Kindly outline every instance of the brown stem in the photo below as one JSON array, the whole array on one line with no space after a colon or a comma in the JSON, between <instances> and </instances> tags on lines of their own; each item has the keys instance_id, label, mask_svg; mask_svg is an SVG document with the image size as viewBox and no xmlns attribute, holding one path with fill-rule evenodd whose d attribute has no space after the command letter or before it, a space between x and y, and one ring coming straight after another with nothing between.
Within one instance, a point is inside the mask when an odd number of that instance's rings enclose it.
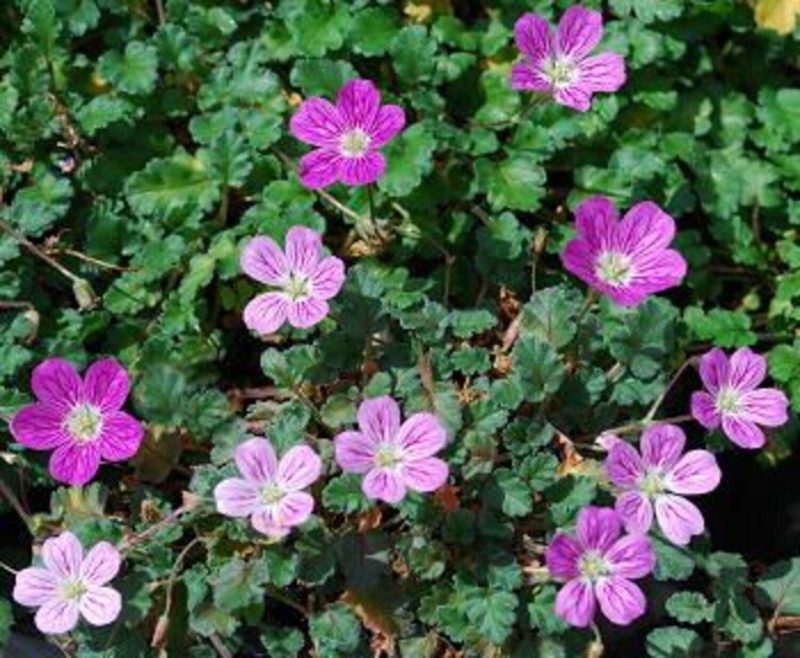
<instances>
[{"instance_id":1,"label":"brown stem","mask_svg":"<svg viewBox=\"0 0 800 658\"><path fill-rule=\"evenodd\" d=\"M14 493L4 480L0 477L0 493L3 496L25 524L27 529L33 534L31 529L32 525L30 517L24 509Z\"/></svg>"}]
</instances>

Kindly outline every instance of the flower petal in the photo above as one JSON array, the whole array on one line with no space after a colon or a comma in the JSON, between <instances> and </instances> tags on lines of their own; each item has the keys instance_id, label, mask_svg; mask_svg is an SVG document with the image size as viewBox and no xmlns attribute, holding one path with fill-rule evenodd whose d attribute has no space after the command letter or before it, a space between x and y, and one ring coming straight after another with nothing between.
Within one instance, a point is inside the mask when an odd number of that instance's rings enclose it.
<instances>
[{"instance_id":1,"label":"flower petal","mask_svg":"<svg viewBox=\"0 0 800 658\"><path fill-rule=\"evenodd\" d=\"M641 578L652 572L656 562L656 555L648 538L640 534L628 534L617 540L605 554L605 558L608 562L614 575L626 578Z\"/></svg>"},{"instance_id":2,"label":"flower petal","mask_svg":"<svg viewBox=\"0 0 800 658\"><path fill-rule=\"evenodd\" d=\"M578 562L583 552L579 543L572 537L562 532L558 532L548 546L545 556L545 562L552 577L567 580L579 577Z\"/></svg>"},{"instance_id":3,"label":"flower petal","mask_svg":"<svg viewBox=\"0 0 800 658\"><path fill-rule=\"evenodd\" d=\"M290 269L309 275L313 274L322 257L322 240L319 233L306 226L300 225L295 225L288 230L285 242L285 254Z\"/></svg>"},{"instance_id":4,"label":"flower petal","mask_svg":"<svg viewBox=\"0 0 800 658\"><path fill-rule=\"evenodd\" d=\"M551 87L550 82L543 76L540 69L536 68L527 62L521 62L513 65L511 73L511 88L518 91L528 91L540 93L550 92Z\"/></svg>"},{"instance_id":5,"label":"flower petal","mask_svg":"<svg viewBox=\"0 0 800 658\"><path fill-rule=\"evenodd\" d=\"M115 411L104 415L101 434L98 440L100 447L101 456L105 460L113 462L128 460L137 453L141 445L144 435L144 429L142 423L124 411Z\"/></svg>"},{"instance_id":6,"label":"flower petal","mask_svg":"<svg viewBox=\"0 0 800 658\"><path fill-rule=\"evenodd\" d=\"M385 105L380 108L372 125L367 132L369 133L371 138L370 145L371 148L378 149L387 143L402 130L405 125L405 114L403 109L396 105Z\"/></svg>"},{"instance_id":7,"label":"flower petal","mask_svg":"<svg viewBox=\"0 0 800 658\"><path fill-rule=\"evenodd\" d=\"M49 465L50 474L58 481L75 486L82 486L90 481L96 475L100 462L100 446L98 440L81 445L76 443L65 443L55 449L50 458Z\"/></svg>"},{"instance_id":8,"label":"flower petal","mask_svg":"<svg viewBox=\"0 0 800 658\"><path fill-rule=\"evenodd\" d=\"M331 299L338 294L345 280L345 266L343 261L335 257L331 256L323 259L316 267L311 276L312 291L311 296L318 299L325 300Z\"/></svg>"},{"instance_id":9,"label":"flower petal","mask_svg":"<svg viewBox=\"0 0 800 658\"><path fill-rule=\"evenodd\" d=\"M84 376L83 385L83 393L86 400L98 406L104 411L117 411L123 407L130 391L130 380L126 369L115 358L106 358L97 361L90 365Z\"/></svg>"},{"instance_id":10,"label":"flower petal","mask_svg":"<svg viewBox=\"0 0 800 658\"><path fill-rule=\"evenodd\" d=\"M83 549L77 537L71 531L66 531L55 537L49 538L44 543L42 549L42 557L45 567L60 580L74 578L79 575L83 557Z\"/></svg>"},{"instance_id":11,"label":"flower petal","mask_svg":"<svg viewBox=\"0 0 800 658\"><path fill-rule=\"evenodd\" d=\"M222 481L214 488L214 495L217 511L223 515L236 518L248 517L256 511L261 503L258 490L254 483L238 478L230 478Z\"/></svg>"},{"instance_id":12,"label":"flower petal","mask_svg":"<svg viewBox=\"0 0 800 658\"><path fill-rule=\"evenodd\" d=\"M743 347L736 350L731 356L729 362L729 384L740 391L751 391L757 387L765 378L767 373L767 360L761 355L755 353L749 348Z\"/></svg>"},{"instance_id":13,"label":"flower petal","mask_svg":"<svg viewBox=\"0 0 800 658\"><path fill-rule=\"evenodd\" d=\"M365 473L373 467L377 443L360 432L349 431L338 434L334 439L335 457L337 463L344 472Z\"/></svg>"},{"instance_id":14,"label":"flower petal","mask_svg":"<svg viewBox=\"0 0 800 658\"><path fill-rule=\"evenodd\" d=\"M400 428L400 408L396 401L390 396L382 396L364 400L358 408L357 417L359 428L366 438L375 443L379 443L394 440Z\"/></svg>"},{"instance_id":15,"label":"flower petal","mask_svg":"<svg viewBox=\"0 0 800 658\"><path fill-rule=\"evenodd\" d=\"M399 469L400 477L405 485L412 490L425 493L435 491L446 483L449 473L448 465L442 459L431 457L404 462Z\"/></svg>"},{"instance_id":16,"label":"flower petal","mask_svg":"<svg viewBox=\"0 0 800 658\"><path fill-rule=\"evenodd\" d=\"M583 86L578 83L565 87L561 87L556 89L553 94L553 99L559 104L576 110L582 112L588 111L591 107L592 90L587 86Z\"/></svg>"},{"instance_id":17,"label":"flower petal","mask_svg":"<svg viewBox=\"0 0 800 658\"><path fill-rule=\"evenodd\" d=\"M42 606L50 600L58 596L59 579L49 570L35 567L31 567L19 571L16 576L12 597L18 603L25 606L36 607Z\"/></svg>"},{"instance_id":18,"label":"flower petal","mask_svg":"<svg viewBox=\"0 0 800 658\"><path fill-rule=\"evenodd\" d=\"M105 626L116 620L122 610L122 603L120 593L110 587L90 586L87 592L80 598L79 607L81 616L92 626Z\"/></svg>"},{"instance_id":19,"label":"flower petal","mask_svg":"<svg viewBox=\"0 0 800 658\"><path fill-rule=\"evenodd\" d=\"M406 457L413 460L432 456L444 448L447 442L447 433L439 418L434 414L426 412L422 412L414 414L403 423L395 437L395 441L403 450Z\"/></svg>"},{"instance_id":20,"label":"flower petal","mask_svg":"<svg viewBox=\"0 0 800 658\"><path fill-rule=\"evenodd\" d=\"M576 579L568 582L557 594L555 604L555 611L558 616L572 626L583 628L589 626L594 619L596 608L596 602L592 584L581 580Z\"/></svg>"},{"instance_id":21,"label":"flower petal","mask_svg":"<svg viewBox=\"0 0 800 658\"><path fill-rule=\"evenodd\" d=\"M621 530L619 517L614 510L593 506L587 506L578 515L576 527L577 536L584 549L597 549L603 551L612 545L620 535Z\"/></svg>"},{"instance_id":22,"label":"flower petal","mask_svg":"<svg viewBox=\"0 0 800 658\"><path fill-rule=\"evenodd\" d=\"M290 123L290 133L296 138L308 144L318 147L335 147L344 128L343 120L337 108L329 101L320 97L311 97L303 102L291 118Z\"/></svg>"},{"instance_id":23,"label":"flower petal","mask_svg":"<svg viewBox=\"0 0 800 658\"><path fill-rule=\"evenodd\" d=\"M674 493L686 495L703 494L710 492L718 486L722 476L721 471L713 454L706 450L693 450L686 453L666 475L665 483L668 489Z\"/></svg>"},{"instance_id":24,"label":"flower petal","mask_svg":"<svg viewBox=\"0 0 800 658\"><path fill-rule=\"evenodd\" d=\"M596 251L601 251L615 245L615 237L618 213L612 201L608 197L598 195L587 198L577 206L575 212L577 233L580 238Z\"/></svg>"},{"instance_id":25,"label":"flower petal","mask_svg":"<svg viewBox=\"0 0 800 658\"><path fill-rule=\"evenodd\" d=\"M250 240L243 249L240 259L240 265L244 273L255 280L265 284L280 286L285 283L289 272L288 262L282 250L276 242L267 236L259 236Z\"/></svg>"},{"instance_id":26,"label":"flower petal","mask_svg":"<svg viewBox=\"0 0 800 658\"><path fill-rule=\"evenodd\" d=\"M296 445L289 449L280 460L278 465L276 481L280 483L286 491L299 491L314 483L320 476L322 468L322 463L316 452L306 445Z\"/></svg>"},{"instance_id":27,"label":"flower petal","mask_svg":"<svg viewBox=\"0 0 800 658\"><path fill-rule=\"evenodd\" d=\"M379 151L371 151L359 157L341 158L339 165L339 178L342 183L351 186L356 186L365 185L376 181L384 174L386 167L386 162L384 157Z\"/></svg>"},{"instance_id":28,"label":"flower petal","mask_svg":"<svg viewBox=\"0 0 800 658\"><path fill-rule=\"evenodd\" d=\"M596 594L601 610L608 620L615 624L622 625L627 625L645 613L646 607L646 601L643 593L637 585L622 577L611 577L598 581L595 587Z\"/></svg>"},{"instance_id":29,"label":"flower petal","mask_svg":"<svg viewBox=\"0 0 800 658\"><path fill-rule=\"evenodd\" d=\"M312 496L307 493L294 491L284 496L276 506L274 513L274 521L278 526L285 527L290 527L299 525L303 523L308 519L312 512L314 507L314 500Z\"/></svg>"},{"instance_id":30,"label":"flower petal","mask_svg":"<svg viewBox=\"0 0 800 658\"><path fill-rule=\"evenodd\" d=\"M711 430L715 429L720 425L721 417L717 409L715 401L711 394L704 391L694 391L691 396L691 413L694 419L704 427Z\"/></svg>"},{"instance_id":31,"label":"flower petal","mask_svg":"<svg viewBox=\"0 0 800 658\"><path fill-rule=\"evenodd\" d=\"M789 402L783 391L773 388L764 388L746 392L741 395L742 417L767 427L778 427L788 422L788 408Z\"/></svg>"},{"instance_id":32,"label":"flower petal","mask_svg":"<svg viewBox=\"0 0 800 658\"><path fill-rule=\"evenodd\" d=\"M634 269L634 274L628 286L640 288L645 294L656 293L680 285L687 272L688 266L682 255L677 251L670 249L665 249L656 255L650 256L636 256L633 261Z\"/></svg>"},{"instance_id":33,"label":"flower petal","mask_svg":"<svg viewBox=\"0 0 800 658\"><path fill-rule=\"evenodd\" d=\"M72 363L60 358L48 358L37 366L32 372L31 387L38 400L48 405L64 410L68 409L80 400L83 384L81 379Z\"/></svg>"},{"instance_id":34,"label":"flower petal","mask_svg":"<svg viewBox=\"0 0 800 658\"><path fill-rule=\"evenodd\" d=\"M79 618L79 606L77 601L73 600L66 601L59 598L51 599L40 607L35 616L34 621L38 630L44 634L51 635L64 634L74 629L78 622Z\"/></svg>"},{"instance_id":35,"label":"flower petal","mask_svg":"<svg viewBox=\"0 0 800 658\"><path fill-rule=\"evenodd\" d=\"M683 497L669 494L657 496L655 503L656 515L660 529L669 540L677 545L687 545L691 540L692 536L700 534L704 531L704 521L702 515L695 505Z\"/></svg>"},{"instance_id":36,"label":"flower petal","mask_svg":"<svg viewBox=\"0 0 800 658\"><path fill-rule=\"evenodd\" d=\"M374 468L365 475L362 484L362 490L367 497L373 499L382 500L391 504L397 503L405 497L406 493L406 488L397 472L383 468Z\"/></svg>"},{"instance_id":37,"label":"flower petal","mask_svg":"<svg viewBox=\"0 0 800 658\"><path fill-rule=\"evenodd\" d=\"M644 431L641 437L641 453L646 466L670 469L677 463L684 449L686 438L682 429L676 425L665 423L652 426Z\"/></svg>"},{"instance_id":38,"label":"flower petal","mask_svg":"<svg viewBox=\"0 0 800 658\"><path fill-rule=\"evenodd\" d=\"M616 441L611 447L605 462L605 468L611 482L620 487L633 487L644 472L644 466L637 450L625 441Z\"/></svg>"},{"instance_id":39,"label":"flower petal","mask_svg":"<svg viewBox=\"0 0 800 658\"><path fill-rule=\"evenodd\" d=\"M600 283L595 272L595 266L598 253L587 241L581 237L569 241L561 255L562 262L566 270L572 273L592 288L600 288Z\"/></svg>"},{"instance_id":40,"label":"flower petal","mask_svg":"<svg viewBox=\"0 0 800 658\"><path fill-rule=\"evenodd\" d=\"M22 408L14 416L10 424L10 430L16 441L26 447L35 450L50 450L71 441L70 437L63 429L64 411L60 408L41 403L35 403Z\"/></svg>"},{"instance_id":41,"label":"flower petal","mask_svg":"<svg viewBox=\"0 0 800 658\"><path fill-rule=\"evenodd\" d=\"M329 305L325 300L311 298L293 301L288 304L287 317L289 324L296 328L305 329L312 327L320 322L327 316L330 311Z\"/></svg>"},{"instance_id":42,"label":"flower petal","mask_svg":"<svg viewBox=\"0 0 800 658\"><path fill-rule=\"evenodd\" d=\"M712 395L717 393L720 388L728 384L729 374L729 367L727 358L724 352L718 348L714 348L703 355L700 360L699 369L699 373L705 387Z\"/></svg>"},{"instance_id":43,"label":"flower petal","mask_svg":"<svg viewBox=\"0 0 800 658\"><path fill-rule=\"evenodd\" d=\"M722 430L731 441L742 448L751 449L757 449L763 447L766 443L766 437L763 431L752 421L744 418L728 415L723 415L722 420Z\"/></svg>"},{"instance_id":44,"label":"flower petal","mask_svg":"<svg viewBox=\"0 0 800 658\"><path fill-rule=\"evenodd\" d=\"M578 65L580 83L589 87L592 92L615 92L623 86L626 80L626 74L624 58L616 53L607 52L599 55L585 58Z\"/></svg>"},{"instance_id":45,"label":"flower petal","mask_svg":"<svg viewBox=\"0 0 800 658\"><path fill-rule=\"evenodd\" d=\"M375 123L380 106L381 95L371 80L356 79L348 82L340 89L337 98L336 107L347 129L348 128L360 127L366 130Z\"/></svg>"},{"instance_id":46,"label":"flower petal","mask_svg":"<svg viewBox=\"0 0 800 658\"><path fill-rule=\"evenodd\" d=\"M258 295L249 302L244 310L243 318L246 326L260 335L275 333L287 320L290 299L284 293L270 292Z\"/></svg>"},{"instance_id":47,"label":"flower petal","mask_svg":"<svg viewBox=\"0 0 800 658\"><path fill-rule=\"evenodd\" d=\"M617 246L626 253L640 256L656 254L669 246L675 236L675 223L672 217L666 213L656 204L649 201L634 204L619 223L616 234Z\"/></svg>"},{"instance_id":48,"label":"flower petal","mask_svg":"<svg viewBox=\"0 0 800 658\"><path fill-rule=\"evenodd\" d=\"M92 585L102 586L108 583L118 574L122 560L120 552L109 542L101 541L93 546L86 555L81 564L80 573L83 579Z\"/></svg>"},{"instance_id":49,"label":"flower petal","mask_svg":"<svg viewBox=\"0 0 800 658\"><path fill-rule=\"evenodd\" d=\"M301 184L310 189L319 189L327 187L338 180L340 166L343 159L338 151L326 149L317 149L301 157L298 167L298 174Z\"/></svg>"},{"instance_id":50,"label":"flower petal","mask_svg":"<svg viewBox=\"0 0 800 658\"><path fill-rule=\"evenodd\" d=\"M533 13L526 13L516 21L514 29L516 47L532 62L537 63L552 54L552 37L549 23L540 15Z\"/></svg>"},{"instance_id":51,"label":"flower petal","mask_svg":"<svg viewBox=\"0 0 800 658\"><path fill-rule=\"evenodd\" d=\"M274 539L282 538L288 535L291 530L289 527L277 525L274 521L273 514L265 508L257 511L253 514L251 521L252 526L259 532Z\"/></svg>"},{"instance_id":52,"label":"flower petal","mask_svg":"<svg viewBox=\"0 0 800 658\"><path fill-rule=\"evenodd\" d=\"M556 39L560 53L568 56L574 60L579 60L587 56L599 42L603 33L603 24L600 12L588 9L576 5L566 9L559 22L556 34Z\"/></svg>"},{"instance_id":53,"label":"flower petal","mask_svg":"<svg viewBox=\"0 0 800 658\"><path fill-rule=\"evenodd\" d=\"M272 445L268 439L254 437L237 446L234 453L234 458L239 471L247 481L256 484L261 484L272 482L278 470L278 460Z\"/></svg>"},{"instance_id":54,"label":"flower petal","mask_svg":"<svg viewBox=\"0 0 800 658\"><path fill-rule=\"evenodd\" d=\"M648 498L639 491L628 491L623 493L618 497L615 505L615 509L622 520L625 527L628 532L643 534L647 533L651 528L653 520L653 508Z\"/></svg>"}]
</instances>

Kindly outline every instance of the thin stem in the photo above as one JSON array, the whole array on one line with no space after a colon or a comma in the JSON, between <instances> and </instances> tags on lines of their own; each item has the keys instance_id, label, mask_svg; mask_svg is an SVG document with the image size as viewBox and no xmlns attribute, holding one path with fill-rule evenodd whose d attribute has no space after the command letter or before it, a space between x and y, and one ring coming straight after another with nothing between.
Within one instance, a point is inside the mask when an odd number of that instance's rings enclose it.
<instances>
[{"instance_id":1,"label":"thin stem","mask_svg":"<svg viewBox=\"0 0 800 658\"><path fill-rule=\"evenodd\" d=\"M0 228L28 250L60 273L74 284L84 283L84 279L79 277L64 267L57 261L46 254L24 236L17 231L4 220L0 220Z\"/></svg>"},{"instance_id":2,"label":"thin stem","mask_svg":"<svg viewBox=\"0 0 800 658\"><path fill-rule=\"evenodd\" d=\"M369 218L373 228L378 235L380 230L378 228L375 209L374 194L373 190L374 184L371 183L366 186L369 209Z\"/></svg>"},{"instance_id":3,"label":"thin stem","mask_svg":"<svg viewBox=\"0 0 800 658\"><path fill-rule=\"evenodd\" d=\"M32 310L34 309L33 305L30 302L24 301L9 300L9 301L0 300L0 310L17 310L21 309Z\"/></svg>"},{"instance_id":4,"label":"thin stem","mask_svg":"<svg viewBox=\"0 0 800 658\"><path fill-rule=\"evenodd\" d=\"M24 523L30 533L32 526L30 517L24 509L15 494L2 478L0 478L0 493L7 501L15 511Z\"/></svg>"},{"instance_id":5,"label":"thin stem","mask_svg":"<svg viewBox=\"0 0 800 658\"><path fill-rule=\"evenodd\" d=\"M669 423L676 424L693 420L693 416L689 414L654 420L643 420L630 423L620 426L604 430L598 435L601 436L611 434L623 434L635 432L645 428L653 424L664 424Z\"/></svg>"},{"instance_id":6,"label":"thin stem","mask_svg":"<svg viewBox=\"0 0 800 658\"><path fill-rule=\"evenodd\" d=\"M644 418L644 422L648 422L652 421L665 398L687 368L693 365L698 361L697 357L690 357L681 365L670 380L665 388L652 405Z\"/></svg>"},{"instance_id":7,"label":"thin stem","mask_svg":"<svg viewBox=\"0 0 800 658\"><path fill-rule=\"evenodd\" d=\"M334 428L327 424L322 415L313 402L303 391L297 388L294 391L295 396L308 408L316 422L328 432L332 437L335 433Z\"/></svg>"},{"instance_id":8,"label":"thin stem","mask_svg":"<svg viewBox=\"0 0 800 658\"><path fill-rule=\"evenodd\" d=\"M159 25L164 25L166 21L166 18L162 0L154 0Z\"/></svg>"},{"instance_id":9,"label":"thin stem","mask_svg":"<svg viewBox=\"0 0 800 658\"><path fill-rule=\"evenodd\" d=\"M0 568L1 568L10 574L16 576L19 572L8 565L4 562L0 560Z\"/></svg>"},{"instance_id":10,"label":"thin stem","mask_svg":"<svg viewBox=\"0 0 800 658\"><path fill-rule=\"evenodd\" d=\"M595 290L590 288L587 293L584 304L576 320L577 324L581 324L584 317L598 299L599 295Z\"/></svg>"},{"instance_id":11,"label":"thin stem","mask_svg":"<svg viewBox=\"0 0 800 658\"><path fill-rule=\"evenodd\" d=\"M269 587L267 591L267 596L274 599L295 610L305 617L309 616L309 611L300 604L280 591L278 588L273 587Z\"/></svg>"},{"instance_id":12,"label":"thin stem","mask_svg":"<svg viewBox=\"0 0 800 658\"><path fill-rule=\"evenodd\" d=\"M218 653L221 658L233 658L233 655L228 649L217 634L212 634L210 637L210 641Z\"/></svg>"},{"instance_id":13,"label":"thin stem","mask_svg":"<svg viewBox=\"0 0 800 658\"><path fill-rule=\"evenodd\" d=\"M176 522L187 512L194 508L194 505L183 505L176 509L159 522L147 528L147 529L124 540L120 546L121 551L129 550L135 545L148 539L170 525Z\"/></svg>"},{"instance_id":14,"label":"thin stem","mask_svg":"<svg viewBox=\"0 0 800 658\"><path fill-rule=\"evenodd\" d=\"M123 272L130 271L130 269L125 267L116 265L88 255L72 249L63 249L59 252L105 269Z\"/></svg>"}]
</instances>

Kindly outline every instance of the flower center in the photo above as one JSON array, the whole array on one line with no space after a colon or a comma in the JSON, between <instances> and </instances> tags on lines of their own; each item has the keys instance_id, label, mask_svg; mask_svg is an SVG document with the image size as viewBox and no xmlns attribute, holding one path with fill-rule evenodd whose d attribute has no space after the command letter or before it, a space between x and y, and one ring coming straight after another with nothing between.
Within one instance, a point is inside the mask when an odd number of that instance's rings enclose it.
<instances>
[{"instance_id":1,"label":"flower center","mask_svg":"<svg viewBox=\"0 0 800 658\"><path fill-rule=\"evenodd\" d=\"M343 134L340 140L340 150L343 156L351 158L360 157L367 153L371 138L366 132L359 128L356 128Z\"/></svg>"},{"instance_id":2,"label":"flower center","mask_svg":"<svg viewBox=\"0 0 800 658\"><path fill-rule=\"evenodd\" d=\"M610 285L617 286L624 286L631 282L633 275L633 269L631 257L621 253L608 251L602 253L597 259L595 268L596 274L602 281Z\"/></svg>"},{"instance_id":3,"label":"flower center","mask_svg":"<svg viewBox=\"0 0 800 658\"><path fill-rule=\"evenodd\" d=\"M546 59L542 62L541 67L542 74L546 77L552 86L556 88L560 88L568 86L575 81L576 73L576 67L574 63L570 58L562 56L554 56Z\"/></svg>"},{"instance_id":4,"label":"flower center","mask_svg":"<svg viewBox=\"0 0 800 658\"><path fill-rule=\"evenodd\" d=\"M735 414L739 412L740 408L740 397L737 391L730 387L722 387L717 395L716 404L718 411L723 414Z\"/></svg>"},{"instance_id":5,"label":"flower center","mask_svg":"<svg viewBox=\"0 0 800 658\"><path fill-rule=\"evenodd\" d=\"M651 499L664 492L665 488L662 474L657 470L649 470L641 479L639 483L639 490Z\"/></svg>"},{"instance_id":6,"label":"flower center","mask_svg":"<svg viewBox=\"0 0 800 658\"><path fill-rule=\"evenodd\" d=\"M269 483L262 487L260 494L261 500L264 504L269 505L277 504L279 502L284 498L285 493L281 487L274 483Z\"/></svg>"},{"instance_id":7,"label":"flower center","mask_svg":"<svg viewBox=\"0 0 800 658\"><path fill-rule=\"evenodd\" d=\"M80 599L88 590L88 589L84 582L80 580L72 580L74 581L69 581L63 584L60 589L60 593L63 600L68 601Z\"/></svg>"},{"instance_id":8,"label":"flower center","mask_svg":"<svg viewBox=\"0 0 800 658\"><path fill-rule=\"evenodd\" d=\"M609 565L601 553L595 550L591 550L584 553L582 557L579 559L578 566L579 571L583 577L593 581L610 574L611 570Z\"/></svg>"},{"instance_id":9,"label":"flower center","mask_svg":"<svg viewBox=\"0 0 800 658\"><path fill-rule=\"evenodd\" d=\"M289 279L284 288L284 292L294 301L308 297L310 293L309 277L299 273L293 272L289 275Z\"/></svg>"},{"instance_id":10,"label":"flower center","mask_svg":"<svg viewBox=\"0 0 800 658\"><path fill-rule=\"evenodd\" d=\"M76 442L81 443L86 443L95 440L100 434L102 427L102 416L99 410L92 405L86 403L82 403L75 406L70 412L65 421L66 429Z\"/></svg>"},{"instance_id":11,"label":"flower center","mask_svg":"<svg viewBox=\"0 0 800 658\"><path fill-rule=\"evenodd\" d=\"M376 465L383 468L392 468L403 462L403 455L401 449L390 443L386 442L381 445L376 452L374 460Z\"/></svg>"}]
</instances>

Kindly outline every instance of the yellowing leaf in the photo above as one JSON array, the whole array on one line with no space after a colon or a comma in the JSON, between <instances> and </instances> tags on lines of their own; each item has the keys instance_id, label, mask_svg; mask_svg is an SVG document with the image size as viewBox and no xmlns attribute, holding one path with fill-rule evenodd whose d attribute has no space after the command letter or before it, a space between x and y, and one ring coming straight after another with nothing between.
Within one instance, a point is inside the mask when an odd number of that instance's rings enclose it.
<instances>
[{"instance_id":1,"label":"yellowing leaf","mask_svg":"<svg viewBox=\"0 0 800 658\"><path fill-rule=\"evenodd\" d=\"M784 35L792 33L795 29L797 22L797 18L800 13L800 0L756 0L754 8L755 14L755 20L758 26L776 31L778 33Z\"/></svg>"}]
</instances>

